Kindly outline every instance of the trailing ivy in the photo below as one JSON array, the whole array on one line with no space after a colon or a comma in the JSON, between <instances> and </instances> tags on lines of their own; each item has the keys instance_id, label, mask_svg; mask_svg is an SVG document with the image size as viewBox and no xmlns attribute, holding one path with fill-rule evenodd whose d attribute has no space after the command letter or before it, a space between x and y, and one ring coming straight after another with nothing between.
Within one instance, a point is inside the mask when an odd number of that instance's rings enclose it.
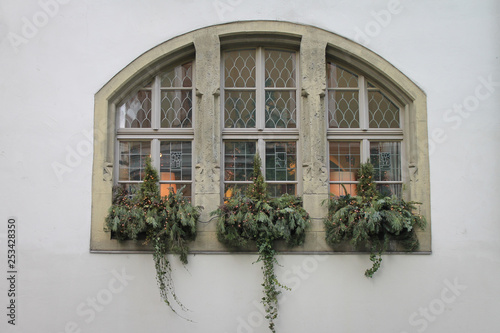
<instances>
[{"instance_id":1,"label":"trailing ivy","mask_svg":"<svg viewBox=\"0 0 500 333\"><path fill-rule=\"evenodd\" d=\"M397 240L409 251L418 250L419 244L415 231L416 226L424 230L426 223L425 217L415 213L417 202L407 202L395 196L389 197L380 195L373 182L374 168L369 162L361 165L358 174L359 183L357 196L347 195L330 198L328 205L328 215L324 221L326 232L326 242L333 247L341 241L348 240L354 247L370 249L370 260L373 266L365 271L365 275L371 278L381 265L382 253L387 250L390 240Z\"/></svg>"},{"instance_id":2,"label":"trailing ivy","mask_svg":"<svg viewBox=\"0 0 500 333\"><path fill-rule=\"evenodd\" d=\"M248 188L245 194L237 192L216 210L210 214L218 217L217 228L217 234L219 241L231 247L238 248L246 248L255 241L259 255L257 262L262 262L264 296L262 299L271 332L275 332L275 326L274 322L278 314L278 297L282 289L288 289L278 281L274 271L277 261L275 257L274 242L281 239L290 247L301 245L305 239L305 231L309 224L310 220L308 213L303 209L301 198L285 194L278 198L270 198L262 175L260 158L257 154L254 159L253 182Z\"/></svg>"},{"instance_id":3,"label":"trailing ivy","mask_svg":"<svg viewBox=\"0 0 500 333\"><path fill-rule=\"evenodd\" d=\"M202 208L193 206L187 199L182 196L182 188L175 193L171 191L168 196L161 197L158 186L158 173L151 165L151 161L147 159L145 169L144 181L141 185L140 190L134 196L116 185L113 190L113 201L106 219L106 224L118 240L137 240L141 235L145 235L145 243L151 243L153 248L153 257L155 265L157 281L163 301L177 314L171 303L172 298L179 305L182 310L186 310L175 294L171 273L171 266L166 254L171 252L179 254L182 264L188 264L187 254L189 250L188 242L196 238L196 225Z\"/></svg>"}]
</instances>

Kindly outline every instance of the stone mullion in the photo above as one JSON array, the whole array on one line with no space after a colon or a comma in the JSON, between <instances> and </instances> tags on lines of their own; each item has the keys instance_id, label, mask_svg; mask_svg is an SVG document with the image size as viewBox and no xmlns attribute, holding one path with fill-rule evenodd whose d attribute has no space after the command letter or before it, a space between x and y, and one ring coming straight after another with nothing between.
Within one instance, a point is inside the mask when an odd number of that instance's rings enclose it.
<instances>
[{"instance_id":1,"label":"stone mullion","mask_svg":"<svg viewBox=\"0 0 500 333\"><path fill-rule=\"evenodd\" d=\"M325 55L326 43L316 40L314 35L305 34L302 39L300 54L301 86L302 90L301 127L300 137L302 150L303 176L303 192L304 206L316 222L313 222L313 230L322 230L322 226L316 220L326 216L326 205L322 205L323 201L328 198L329 189L328 184L327 149L325 115L325 106L324 102L326 83L326 66Z\"/></svg>"},{"instance_id":2,"label":"stone mullion","mask_svg":"<svg viewBox=\"0 0 500 333\"><path fill-rule=\"evenodd\" d=\"M220 150L221 146L220 129L220 101L219 97L220 85L220 43L217 34L209 28L195 35L194 42L196 53L195 79L196 91L196 100L194 134L195 188L195 204L204 207L201 217L201 221L208 221L210 212L217 208L220 203Z\"/></svg>"}]
</instances>

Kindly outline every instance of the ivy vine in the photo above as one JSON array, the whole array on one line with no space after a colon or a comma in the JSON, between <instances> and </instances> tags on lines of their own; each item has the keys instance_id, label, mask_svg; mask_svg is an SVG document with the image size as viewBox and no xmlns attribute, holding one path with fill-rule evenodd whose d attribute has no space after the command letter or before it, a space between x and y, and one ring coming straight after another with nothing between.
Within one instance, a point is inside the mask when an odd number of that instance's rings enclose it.
<instances>
[{"instance_id":1,"label":"ivy vine","mask_svg":"<svg viewBox=\"0 0 500 333\"><path fill-rule=\"evenodd\" d=\"M184 312L186 308L178 299L175 292L171 272L171 266L166 254L171 252L179 254L181 262L185 265L188 261L187 257L189 249L188 242L196 238L196 226L202 208L193 206L182 194L182 188L175 193L171 191L167 196L161 197L158 185L158 172L152 167L150 159L146 159L144 180L138 192L134 194L129 193L121 187L115 186L113 190L113 201L106 219L106 224L118 240L136 240L143 236L146 244L151 243L153 248L153 256L156 272L156 277L162 299L171 309L174 313L179 314L172 306L172 300L176 302Z\"/></svg>"},{"instance_id":2,"label":"ivy vine","mask_svg":"<svg viewBox=\"0 0 500 333\"><path fill-rule=\"evenodd\" d=\"M345 196L333 197L328 201L328 214L324 221L326 232L326 242L333 247L342 241L350 241L355 248L366 248L370 250L370 260L373 266L365 271L365 276L372 278L381 265L382 259L382 253L388 249L390 240L398 240L403 247L410 252L418 249L419 243L416 233L416 227L424 229L426 225L426 218L415 212L419 203L411 201L407 202L395 196L382 196L377 190L374 181L374 169L372 163L361 164L358 174L358 181L357 196L351 196L347 192Z\"/></svg>"},{"instance_id":3,"label":"ivy vine","mask_svg":"<svg viewBox=\"0 0 500 333\"><path fill-rule=\"evenodd\" d=\"M267 186L262 175L260 158L257 154L254 159L253 182L249 186L245 194L237 192L216 210L210 214L217 217L217 234L219 241L231 247L240 248L248 247L251 242L255 242L259 255L256 262L262 262L263 280L262 286L264 293L262 300L271 332L275 332L275 320L278 315L278 297L283 289L289 289L278 281L274 268L278 263L275 257L277 253L274 248L274 241L283 240L290 247L301 245L305 239L305 231L310 222L309 214L303 209L301 198L285 194L277 198L270 198L267 190Z\"/></svg>"}]
</instances>

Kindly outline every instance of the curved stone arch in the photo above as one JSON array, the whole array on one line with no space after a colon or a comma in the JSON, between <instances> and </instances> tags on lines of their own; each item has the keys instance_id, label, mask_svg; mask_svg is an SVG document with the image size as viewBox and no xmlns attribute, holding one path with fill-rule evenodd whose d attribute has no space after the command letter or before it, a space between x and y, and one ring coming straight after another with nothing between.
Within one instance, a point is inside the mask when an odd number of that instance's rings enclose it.
<instances>
[{"instance_id":1,"label":"curved stone arch","mask_svg":"<svg viewBox=\"0 0 500 333\"><path fill-rule=\"evenodd\" d=\"M173 38L143 53L109 80L95 95L94 154L92 189L92 220L91 251L97 252L130 251L148 250L134 242L117 243L104 228L104 219L111 202L112 183L111 178L114 159L115 106L118 101L166 67L173 66L186 59L195 59L197 125L194 129L195 173L195 190L196 204L204 207L198 240L192 248L195 253L227 251L216 241L214 224L209 221L209 212L216 208L220 200L220 156L221 136L220 123L212 119L220 119L220 75L221 53L224 49L252 45L285 47L299 51L299 72L301 95L302 125L300 132L304 206L315 219L304 248L295 250L301 252L327 252L331 251L324 241L324 233L321 219L325 216L326 208L320 204L328 197L326 158L326 128L324 121L326 78L326 59L333 59L354 68L372 79L383 89L392 95L404 111L404 138L407 162L408 186L406 193L408 198L422 203L421 212L429 222L428 229L420 233L421 253L431 253L430 216L430 185L427 134L426 95L418 86L399 70L376 53L349 39L316 27L287 22L269 21L243 21L205 27ZM204 133L212 133L211 142L199 139Z\"/></svg>"}]
</instances>

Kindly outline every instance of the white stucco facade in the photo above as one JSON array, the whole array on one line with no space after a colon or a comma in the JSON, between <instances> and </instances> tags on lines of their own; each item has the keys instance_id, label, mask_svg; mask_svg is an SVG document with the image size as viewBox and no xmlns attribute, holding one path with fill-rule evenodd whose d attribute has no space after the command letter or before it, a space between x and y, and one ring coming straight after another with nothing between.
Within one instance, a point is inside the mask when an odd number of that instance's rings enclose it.
<instances>
[{"instance_id":1,"label":"white stucco facade","mask_svg":"<svg viewBox=\"0 0 500 333\"><path fill-rule=\"evenodd\" d=\"M209 332L226 333L269 332L261 308L261 270L254 254L191 254L187 270L172 256L177 295L191 311L185 314L193 323L177 317L161 301L156 284L153 260L149 254L90 254L94 110L94 95L120 71L145 52L170 39L201 28L229 22L257 20L284 21L317 27L357 42L384 58L423 90L427 96L427 111L431 189L432 255L384 255L382 267L372 280L362 274L369 265L368 255L279 255L278 278L293 290L284 292L276 325L277 332L441 332L497 332L500 328L497 278L500 274L500 228L497 215L498 189L500 106L500 3L496 1L313 1L243 0L129 1L7 0L0 3L0 173L0 266L5 277L0 281L1 332ZM9 297L8 218L15 217L17 223L15 325L8 324Z\"/></svg>"}]
</instances>

